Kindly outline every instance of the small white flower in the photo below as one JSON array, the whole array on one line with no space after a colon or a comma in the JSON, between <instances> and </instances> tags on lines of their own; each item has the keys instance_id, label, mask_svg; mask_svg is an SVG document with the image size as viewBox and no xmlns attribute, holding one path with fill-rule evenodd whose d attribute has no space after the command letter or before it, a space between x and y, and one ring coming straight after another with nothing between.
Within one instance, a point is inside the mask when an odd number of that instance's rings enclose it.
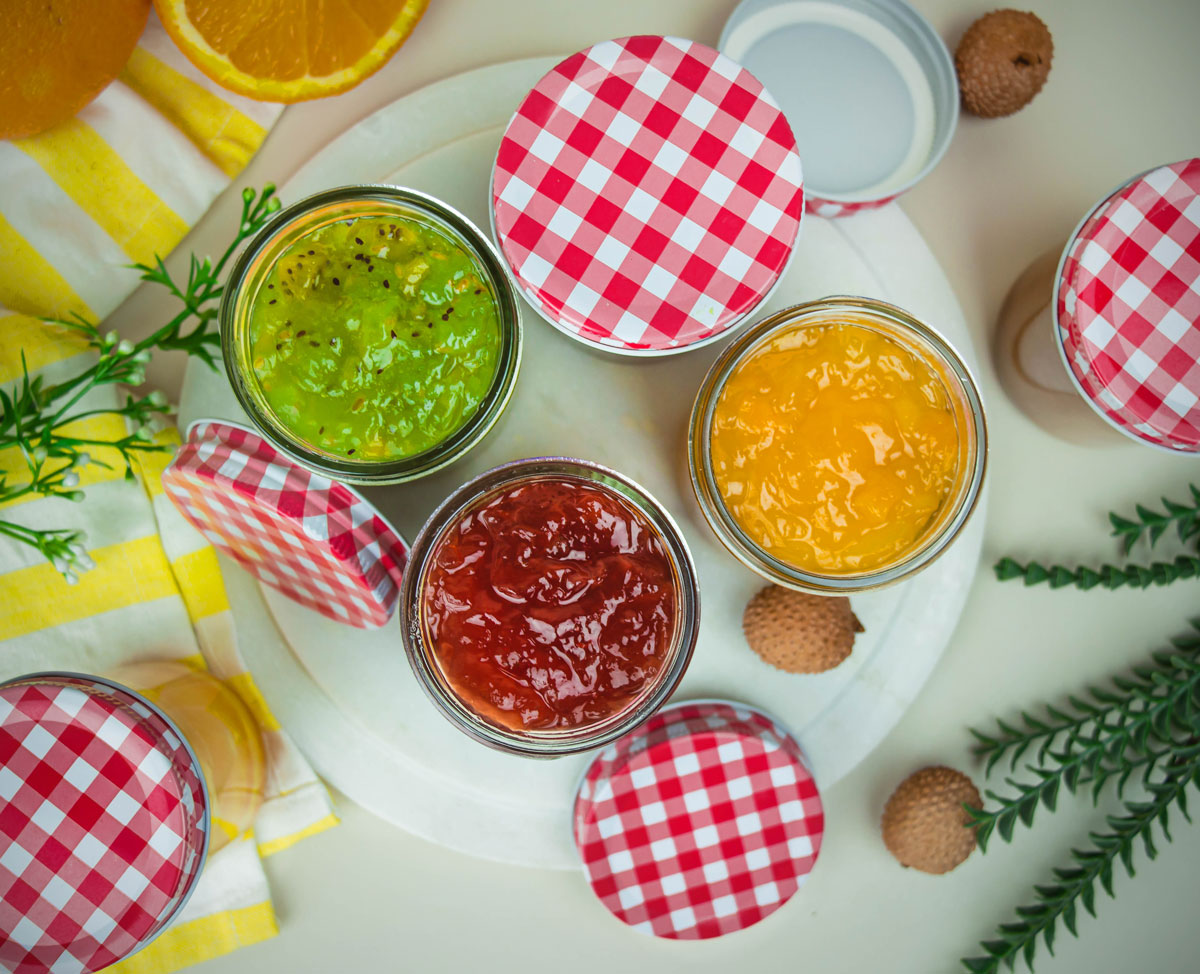
<instances>
[{"instance_id":1,"label":"small white flower","mask_svg":"<svg viewBox=\"0 0 1200 974\"><path fill-rule=\"evenodd\" d=\"M110 347L116 344L118 340L118 334L115 330L111 330L105 335L103 344L107 347Z\"/></svg>"},{"instance_id":2,"label":"small white flower","mask_svg":"<svg viewBox=\"0 0 1200 974\"><path fill-rule=\"evenodd\" d=\"M33 451L33 458L36 463L44 463L48 457L48 450L43 446L38 446Z\"/></svg>"},{"instance_id":3,"label":"small white flower","mask_svg":"<svg viewBox=\"0 0 1200 974\"><path fill-rule=\"evenodd\" d=\"M95 562L87 552L81 545L72 545L70 549L73 556L73 561L76 568L81 571L88 571L95 567Z\"/></svg>"},{"instance_id":4,"label":"small white flower","mask_svg":"<svg viewBox=\"0 0 1200 974\"><path fill-rule=\"evenodd\" d=\"M62 477L62 485L67 488L74 488L78 486L80 481L79 475L73 471L70 471Z\"/></svg>"},{"instance_id":5,"label":"small white flower","mask_svg":"<svg viewBox=\"0 0 1200 974\"><path fill-rule=\"evenodd\" d=\"M126 379L127 384L135 386L142 384L145 380L145 373L140 367L131 372Z\"/></svg>"},{"instance_id":6,"label":"small white flower","mask_svg":"<svg viewBox=\"0 0 1200 974\"><path fill-rule=\"evenodd\" d=\"M166 395L159 390L155 390L147 397L150 404L156 407L165 407L167 403Z\"/></svg>"},{"instance_id":7,"label":"small white flower","mask_svg":"<svg viewBox=\"0 0 1200 974\"><path fill-rule=\"evenodd\" d=\"M83 452L77 455L72 465L76 469L81 469L89 464L92 459L89 453Z\"/></svg>"},{"instance_id":8,"label":"small white flower","mask_svg":"<svg viewBox=\"0 0 1200 974\"><path fill-rule=\"evenodd\" d=\"M74 585L78 583L79 579L77 574L74 571L68 570L63 573L64 580L70 585Z\"/></svg>"},{"instance_id":9,"label":"small white flower","mask_svg":"<svg viewBox=\"0 0 1200 974\"><path fill-rule=\"evenodd\" d=\"M81 547L87 544L88 538L86 531L78 530L73 533L70 538L70 543L74 546L76 545Z\"/></svg>"},{"instance_id":10,"label":"small white flower","mask_svg":"<svg viewBox=\"0 0 1200 974\"><path fill-rule=\"evenodd\" d=\"M149 362L151 358L150 350L144 349L135 354L132 358L132 361L143 365Z\"/></svg>"},{"instance_id":11,"label":"small white flower","mask_svg":"<svg viewBox=\"0 0 1200 974\"><path fill-rule=\"evenodd\" d=\"M82 502L85 498L84 492L79 490L75 490L61 495L59 495L72 502Z\"/></svg>"},{"instance_id":12,"label":"small white flower","mask_svg":"<svg viewBox=\"0 0 1200 974\"><path fill-rule=\"evenodd\" d=\"M149 426L143 425L134 434L137 439L143 442L150 442L153 438L154 434Z\"/></svg>"},{"instance_id":13,"label":"small white flower","mask_svg":"<svg viewBox=\"0 0 1200 974\"><path fill-rule=\"evenodd\" d=\"M56 555L51 558L51 563L56 570L63 574L67 572L70 566L70 561L62 556Z\"/></svg>"},{"instance_id":14,"label":"small white flower","mask_svg":"<svg viewBox=\"0 0 1200 974\"><path fill-rule=\"evenodd\" d=\"M133 344L128 339L122 339L116 347L116 352L121 355L127 356L133 352L134 348Z\"/></svg>"}]
</instances>

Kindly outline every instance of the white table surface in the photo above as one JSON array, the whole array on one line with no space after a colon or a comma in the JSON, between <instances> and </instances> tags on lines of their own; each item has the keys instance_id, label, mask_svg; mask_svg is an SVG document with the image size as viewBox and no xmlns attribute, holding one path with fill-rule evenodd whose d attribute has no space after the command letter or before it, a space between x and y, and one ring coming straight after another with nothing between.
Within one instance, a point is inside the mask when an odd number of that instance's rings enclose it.
<instances>
[{"instance_id":1,"label":"white table surface","mask_svg":"<svg viewBox=\"0 0 1200 974\"><path fill-rule=\"evenodd\" d=\"M916 702L888 739L854 773L826 792L827 831L819 865L802 891L774 916L744 933L699 945L655 941L633 933L606 914L579 875L505 866L456 854L398 831L345 800L338 805L343 824L267 860L281 936L192 968L199 974L370 971L726 971L948 972L1022 902L1112 808L1064 798L1058 814L1039 812L1037 828L939 878L903 870L883 848L877 825L883 802L903 776L928 763L948 763L983 779L969 752L968 727L1075 690L1134 663L1184 627L1200 590L1196 581L1144 592L1060 591L998 583L982 569L950 649ZM939 169L904 199L904 206L947 271L981 352L986 352L999 306L1012 280L1040 251L1064 238L1085 210L1125 178L1152 165L1200 154L1199 3L1193 0L1037 0L1032 5L1055 35L1055 61L1047 86L1029 108L1006 120L964 119ZM433 0L424 21L390 64L346 96L290 107L237 187L284 180L304 159L360 117L431 81L499 60L576 50L600 39L635 33L671 33L714 43L735 0L506 0ZM1039 431L1009 404L986 363L981 375L993 438L984 568L1002 554L1071 561L1114 558L1105 512L1166 495L1183 497L1198 463L1119 443L1110 449L1072 448ZM1079 941L1060 931L1054 959L1039 948L1041 974L1131 971L1178 974L1200 970L1200 927L1194 922L1200 831L1178 822L1173 843L1151 864L1138 852L1138 878L1117 878L1118 900L1098 899L1099 920L1081 916ZM237 217L236 193L226 193L167 264L178 269L188 252L217 250ZM952 47L970 21L993 5L980 0L913 0ZM162 298L143 288L109 320L134 335L164 318ZM182 363L164 359L153 364L150 378L176 391Z\"/></svg>"}]
</instances>

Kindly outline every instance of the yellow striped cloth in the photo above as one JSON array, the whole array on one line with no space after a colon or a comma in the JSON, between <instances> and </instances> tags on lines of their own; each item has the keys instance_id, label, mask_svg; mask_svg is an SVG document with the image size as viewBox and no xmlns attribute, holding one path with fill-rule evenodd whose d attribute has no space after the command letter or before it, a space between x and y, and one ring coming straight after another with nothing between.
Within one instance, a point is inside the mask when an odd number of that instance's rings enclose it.
<instances>
[{"instance_id":1,"label":"yellow striped cloth","mask_svg":"<svg viewBox=\"0 0 1200 974\"><path fill-rule=\"evenodd\" d=\"M133 659L178 659L206 667L233 686L261 724L268 757L267 795L251 836L231 843L209 858L196 892L174 924L148 948L110 969L125 974L162 974L272 936L278 931L261 858L337 822L326 790L271 715L239 656L232 618L214 550L177 512L162 491L160 475L171 454L146 454L134 481L126 481L120 459L104 448L89 451L97 461L79 471L87 498L80 504L48 498L24 499L0 509L0 518L30 526L83 529L96 566L71 587L32 548L0 540L0 680L45 668L100 673ZM258 148L282 108L237 97L204 78L175 48L154 15L122 75L75 119L37 136L0 144L0 385L20 376L22 352L29 369L52 382L85 368L91 354L72 333L42 324L37 317L78 313L100 321L140 282L126 264L167 255ZM123 419L102 414L77 423L75 435L109 440L125 434ZM0 474L19 484L28 471L17 448L0 448ZM92 391L79 406L101 410L116 405L112 387ZM173 429L160 434L160 443L174 445L179 435Z\"/></svg>"}]
</instances>

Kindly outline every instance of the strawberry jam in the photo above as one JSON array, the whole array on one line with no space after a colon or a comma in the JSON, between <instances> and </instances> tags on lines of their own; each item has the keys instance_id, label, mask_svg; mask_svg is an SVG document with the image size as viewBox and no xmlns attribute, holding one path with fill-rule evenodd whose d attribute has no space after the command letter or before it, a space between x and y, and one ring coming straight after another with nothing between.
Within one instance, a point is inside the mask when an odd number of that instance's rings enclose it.
<instances>
[{"instance_id":1,"label":"strawberry jam","mask_svg":"<svg viewBox=\"0 0 1200 974\"><path fill-rule=\"evenodd\" d=\"M609 490L574 479L538 479L503 489L454 523L436 544L423 585L423 617L429 641L445 678L459 697L483 719L511 730L547 730L596 723L625 709L658 674L671 648L676 618L676 587L672 565L657 534L646 518Z\"/></svg>"}]
</instances>

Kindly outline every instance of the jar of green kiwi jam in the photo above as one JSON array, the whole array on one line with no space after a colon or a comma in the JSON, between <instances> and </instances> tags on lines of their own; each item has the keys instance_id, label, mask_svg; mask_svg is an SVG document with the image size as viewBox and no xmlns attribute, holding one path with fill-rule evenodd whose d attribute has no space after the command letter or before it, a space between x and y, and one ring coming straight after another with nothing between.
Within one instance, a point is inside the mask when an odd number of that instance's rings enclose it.
<instances>
[{"instance_id":1,"label":"jar of green kiwi jam","mask_svg":"<svg viewBox=\"0 0 1200 974\"><path fill-rule=\"evenodd\" d=\"M513 393L520 363L521 329L515 292L490 241L465 217L441 201L417 191L389 186L354 186L327 190L281 210L251 241L235 263L219 309L224 361L234 392L252 422L272 444L301 465L334 479L361 484L399 483L429 474L463 456L492 429Z\"/></svg>"}]
</instances>

